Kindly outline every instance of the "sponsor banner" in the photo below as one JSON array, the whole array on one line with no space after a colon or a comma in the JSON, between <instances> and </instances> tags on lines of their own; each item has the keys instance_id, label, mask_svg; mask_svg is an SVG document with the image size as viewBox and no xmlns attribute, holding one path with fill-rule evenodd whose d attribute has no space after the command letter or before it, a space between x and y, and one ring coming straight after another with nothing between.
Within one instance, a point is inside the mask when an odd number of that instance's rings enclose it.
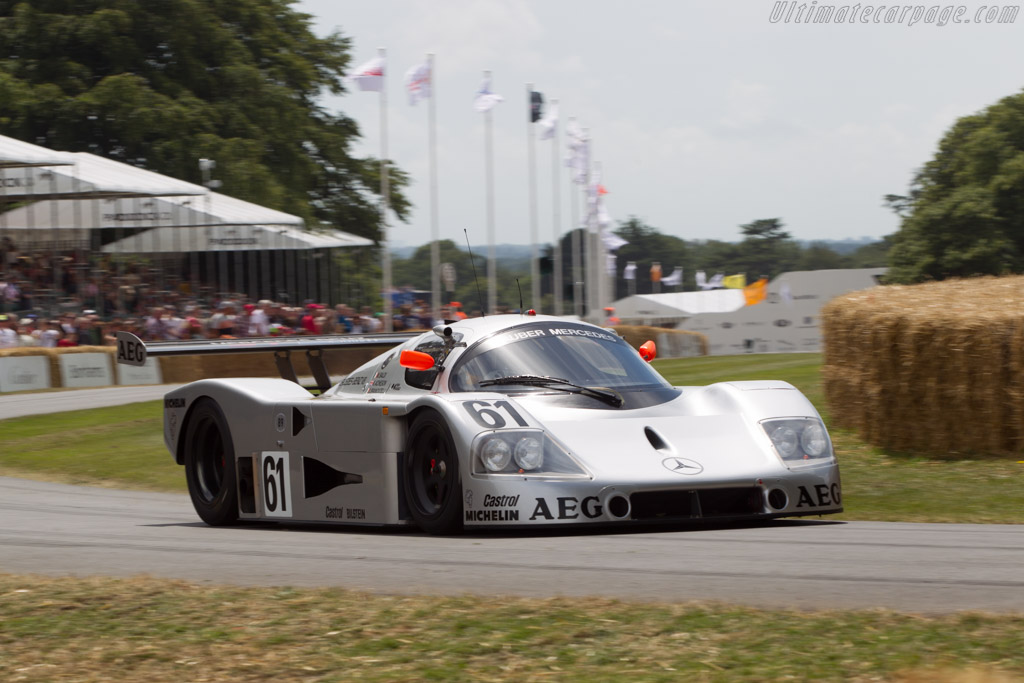
<instances>
[{"instance_id":1,"label":"sponsor banner","mask_svg":"<svg viewBox=\"0 0 1024 683\"><path fill-rule=\"evenodd\" d=\"M117 383L121 385L137 385L162 384L162 378L161 369L157 358L147 357L144 365L140 366L125 365L120 363L116 364L117 378Z\"/></svg>"},{"instance_id":2,"label":"sponsor banner","mask_svg":"<svg viewBox=\"0 0 1024 683\"><path fill-rule=\"evenodd\" d=\"M9 392L44 389L51 387L49 356L12 356L10 357L0 358L0 392Z\"/></svg>"},{"instance_id":3,"label":"sponsor banner","mask_svg":"<svg viewBox=\"0 0 1024 683\"><path fill-rule=\"evenodd\" d=\"M109 386L114 383L110 365L110 361L106 353L77 353L73 354L62 354L58 358L62 387L75 388Z\"/></svg>"}]
</instances>

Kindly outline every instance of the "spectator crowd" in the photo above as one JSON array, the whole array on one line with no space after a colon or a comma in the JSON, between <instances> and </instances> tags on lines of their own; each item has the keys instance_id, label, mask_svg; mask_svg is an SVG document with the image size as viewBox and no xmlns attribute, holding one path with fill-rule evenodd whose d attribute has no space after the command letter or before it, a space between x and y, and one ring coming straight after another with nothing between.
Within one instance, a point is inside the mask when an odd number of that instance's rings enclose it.
<instances>
[{"instance_id":1,"label":"spectator crowd","mask_svg":"<svg viewBox=\"0 0 1024 683\"><path fill-rule=\"evenodd\" d=\"M307 335L376 333L385 330L383 315L364 305L357 310L346 304L328 305L308 299L300 305L266 299L253 300L242 294L219 296L209 289L146 266L144 262L114 263L103 257L89 264L87 255L80 251L21 253L6 235L0 241L0 349L31 346L50 347L115 344L116 332L126 330L148 341ZM391 326L395 332L428 329L441 322L465 317L456 301L433 314L428 303L419 298L394 307Z\"/></svg>"},{"instance_id":2,"label":"spectator crowd","mask_svg":"<svg viewBox=\"0 0 1024 683\"><path fill-rule=\"evenodd\" d=\"M338 304L333 309L321 303L309 302L300 307L291 307L267 300L249 303L229 298L210 308L191 303L152 305L144 316L114 316L104 321L93 309L71 310L52 318L31 313L0 313L0 349L31 346L60 347L87 345L115 345L117 331L129 331L146 341L160 341L279 336L376 333L384 330L382 315L365 306L358 312L346 304ZM413 305L401 306L392 319L394 332L428 329L446 318L434 319L422 300ZM442 307L442 315L449 315L450 308Z\"/></svg>"}]
</instances>

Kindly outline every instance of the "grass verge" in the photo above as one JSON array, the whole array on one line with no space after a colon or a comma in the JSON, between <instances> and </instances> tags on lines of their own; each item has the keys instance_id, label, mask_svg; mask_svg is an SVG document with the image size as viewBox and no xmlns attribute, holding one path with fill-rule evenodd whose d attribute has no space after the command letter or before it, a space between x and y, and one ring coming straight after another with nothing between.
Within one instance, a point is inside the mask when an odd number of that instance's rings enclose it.
<instances>
[{"instance_id":1,"label":"grass verge","mask_svg":"<svg viewBox=\"0 0 1024 683\"><path fill-rule=\"evenodd\" d=\"M779 612L710 605L643 604L604 600L383 596L333 589L212 587L151 579L56 579L0 575L0 680L155 681L287 680L292 681L404 680L725 681L803 680L1010 681L1024 678L1024 616L965 614L942 617L919 617L887 612Z\"/></svg>"}]
</instances>

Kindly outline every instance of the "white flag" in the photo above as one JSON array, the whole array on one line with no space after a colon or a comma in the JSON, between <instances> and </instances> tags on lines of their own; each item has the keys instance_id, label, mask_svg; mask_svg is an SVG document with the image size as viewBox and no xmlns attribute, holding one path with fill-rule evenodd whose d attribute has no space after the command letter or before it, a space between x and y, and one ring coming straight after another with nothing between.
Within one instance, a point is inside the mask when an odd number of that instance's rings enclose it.
<instances>
[{"instance_id":1,"label":"white flag","mask_svg":"<svg viewBox=\"0 0 1024 683\"><path fill-rule=\"evenodd\" d=\"M405 81L409 99L409 103L414 106L420 99L432 97L432 90L431 71L429 63L424 62L409 69L405 75Z\"/></svg>"},{"instance_id":2,"label":"white flag","mask_svg":"<svg viewBox=\"0 0 1024 683\"><path fill-rule=\"evenodd\" d=\"M553 105L540 121L537 122L540 130L539 135L540 139L549 139L553 137L557 129L558 113L558 109L557 105Z\"/></svg>"},{"instance_id":3,"label":"white flag","mask_svg":"<svg viewBox=\"0 0 1024 683\"><path fill-rule=\"evenodd\" d=\"M629 243L619 236L611 232L606 232L602 234L602 238L606 251L613 252L625 245Z\"/></svg>"},{"instance_id":4,"label":"white flag","mask_svg":"<svg viewBox=\"0 0 1024 683\"><path fill-rule=\"evenodd\" d=\"M719 272L715 274L707 284L708 289L724 289L724 273Z\"/></svg>"},{"instance_id":5,"label":"white flag","mask_svg":"<svg viewBox=\"0 0 1024 683\"><path fill-rule=\"evenodd\" d=\"M669 276L662 278L661 284L665 286L674 286L682 284L683 271L682 267L677 266Z\"/></svg>"},{"instance_id":6,"label":"white flag","mask_svg":"<svg viewBox=\"0 0 1024 683\"><path fill-rule=\"evenodd\" d=\"M351 72L346 76L346 80L357 85L362 91L383 91L385 61L383 57L377 57L363 64Z\"/></svg>"},{"instance_id":7,"label":"white flag","mask_svg":"<svg viewBox=\"0 0 1024 683\"><path fill-rule=\"evenodd\" d=\"M587 135L579 126L574 118L570 118L566 128L568 142L569 154L565 161L566 165L573 170L573 182L580 184L585 183L589 167L589 139Z\"/></svg>"},{"instance_id":8,"label":"white flag","mask_svg":"<svg viewBox=\"0 0 1024 683\"><path fill-rule=\"evenodd\" d=\"M635 280L637 267L635 262L628 262L624 269L623 274L623 278L626 280Z\"/></svg>"},{"instance_id":9,"label":"white flag","mask_svg":"<svg viewBox=\"0 0 1024 683\"><path fill-rule=\"evenodd\" d=\"M490 77L486 77L483 81L477 94L474 103L475 110L482 113L491 110L496 104L505 101L502 96L492 92L490 88Z\"/></svg>"},{"instance_id":10,"label":"white flag","mask_svg":"<svg viewBox=\"0 0 1024 683\"><path fill-rule=\"evenodd\" d=\"M706 290L710 288L707 283L706 279L706 275L704 271L698 270L695 275L695 279L698 289L702 290Z\"/></svg>"}]
</instances>

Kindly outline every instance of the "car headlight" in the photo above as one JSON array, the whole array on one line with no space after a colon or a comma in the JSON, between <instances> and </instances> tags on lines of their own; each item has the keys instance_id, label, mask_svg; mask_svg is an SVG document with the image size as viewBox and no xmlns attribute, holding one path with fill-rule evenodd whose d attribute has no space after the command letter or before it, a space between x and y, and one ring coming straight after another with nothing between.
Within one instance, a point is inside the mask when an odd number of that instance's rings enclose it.
<instances>
[{"instance_id":1,"label":"car headlight","mask_svg":"<svg viewBox=\"0 0 1024 683\"><path fill-rule=\"evenodd\" d=\"M588 473L568 452L563 446L540 430L522 430L515 429L483 432L476 437L472 445L472 471L474 475L492 475L537 476L563 478L589 477Z\"/></svg>"},{"instance_id":2,"label":"car headlight","mask_svg":"<svg viewBox=\"0 0 1024 683\"><path fill-rule=\"evenodd\" d=\"M817 465L834 461L834 455L828 434L822 422L816 418L781 418L761 421L761 426L771 441L778 455L789 468Z\"/></svg>"},{"instance_id":3,"label":"car headlight","mask_svg":"<svg viewBox=\"0 0 1024 683\"><path fill-rule=\"evenodd\" d=\"M528 436L519 440L515 447L514 456L516 462L520 468L526 471L533 470L540 468L543 463L544 456L541 442L536 437Z\"/></svg>"},{"instance_id":4,"label":"car headlight","mask_svg":"<svg viewBox=\"0 0 1024 683\"><path fill-rule=\"evenodd\" d=\"M512 449L506 440L498 439L491 439L485 443L481 452L481 458L486 468L493 472L499 472L507 468L512 458Z\"/></svg>"}]
</instances>

